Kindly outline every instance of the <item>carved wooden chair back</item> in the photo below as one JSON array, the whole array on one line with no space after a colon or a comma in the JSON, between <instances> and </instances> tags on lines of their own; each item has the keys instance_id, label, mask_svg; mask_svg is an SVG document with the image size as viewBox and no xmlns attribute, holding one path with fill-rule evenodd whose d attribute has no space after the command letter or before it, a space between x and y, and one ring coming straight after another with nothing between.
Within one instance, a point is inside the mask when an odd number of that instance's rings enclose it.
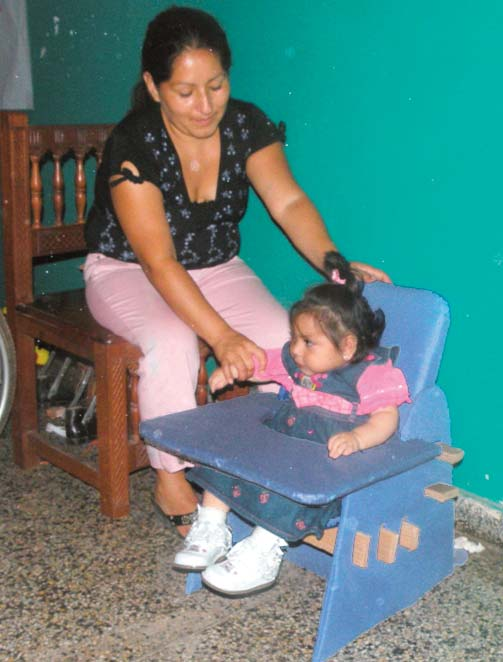
<instances>
[{"instance_id":1,"label":"carved wooden chair back","mask_svg":"<svg viewBox=\"0 0 503 662\"><path fill-rule=\"evenodd\" d=\"M1 174L7 315L15 340L17 358L18 384L13 413L13 440L15 461L26 469L46 460L99 489L102 512L111 517L126 516L129 511L128 485L130 472L148 465L147 453L138 433L139 420L136 399L136 365L140 354L137 348L97 324L87 310L83 288L40 295L34 293L34 268L42 263L85 255L84 224L93 176L112 125L67 125L29 126L26 114L18 112L1 112ZM37 396L34 346L38 341L94 366L97 421L97 453L76 453L74 448L46 432L46 424ZM199 405L207 401L205 361L210 350L201 344L201 365L197 395ZM68 197L73 188L73 201Z\"/></svg>"}]
</instances>

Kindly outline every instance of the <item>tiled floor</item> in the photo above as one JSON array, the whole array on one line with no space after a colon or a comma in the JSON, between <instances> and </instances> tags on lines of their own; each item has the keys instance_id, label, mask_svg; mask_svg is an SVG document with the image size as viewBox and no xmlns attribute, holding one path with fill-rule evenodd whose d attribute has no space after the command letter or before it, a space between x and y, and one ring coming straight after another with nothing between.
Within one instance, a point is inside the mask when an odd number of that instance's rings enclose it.
<instances>
[{"instance_id":1,"label":"tiled floor","mask_svg":"<svg viewBox=\"0 0 503 662\"><path fill-rule=\"evenodd\" d=\"M95 491L49 465L24 473L11 463L8 438L0 444L0 659L33 662L139 661L166 662L206 661L287 662L310 660L324 587L319 577L285 563L279 583L270 591L248 599L228 600L204 590L186 598L183 577L171 569L170 560L180 541L172 530L166 529L155 518L150 500L154 476L148 470L134 475L132 482L132 515L126 520L110 522L99 514ZM469 562L414 606L388 620L340 651L332 660L339 662L404 660L449 662L460 661L503 661L503 547L483 541L485 551L470 555ZM479 542L480 538L471 533L469 539Z\"/></svg>"}]
</instances>

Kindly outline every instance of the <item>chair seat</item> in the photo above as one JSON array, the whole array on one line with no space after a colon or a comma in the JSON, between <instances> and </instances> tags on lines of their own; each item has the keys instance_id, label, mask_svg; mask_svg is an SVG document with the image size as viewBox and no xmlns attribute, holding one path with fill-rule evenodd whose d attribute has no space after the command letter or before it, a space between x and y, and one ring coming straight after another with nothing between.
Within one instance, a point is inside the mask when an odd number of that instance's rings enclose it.
<instances>
[{"instance_id":1,"label":"chair seat","mask_svg":"<svg viewBox=\"0 0 503 662\"><path fill-rule=\"evenodd\" d=\"M94 361L94 348L95 344L119 348L124 357L128 361L135 362L142 356L139 349L121 337L114 334L96 322L88 309L83 289L69 291L46 294L37 298L31 303L21 303L16 306L17 325L21 331L70 353L90 361Z\"/></svg>"},{"instance_id":2,"label":"chair seat","mask_svg":"<svg viewBox=\"0 0 503 662\"><path fill-rule=\"evenodd\" d=\"M36 317L45 323L72 328L79 332L84 334L94 341L106 344L121 342L125 341L97 323L89 311L85 297L85 289L78 289L69 291L46 294L36 298L31 304L21 303L16 306L16 312L29 317Z\"/></svg>"}]
</instances>

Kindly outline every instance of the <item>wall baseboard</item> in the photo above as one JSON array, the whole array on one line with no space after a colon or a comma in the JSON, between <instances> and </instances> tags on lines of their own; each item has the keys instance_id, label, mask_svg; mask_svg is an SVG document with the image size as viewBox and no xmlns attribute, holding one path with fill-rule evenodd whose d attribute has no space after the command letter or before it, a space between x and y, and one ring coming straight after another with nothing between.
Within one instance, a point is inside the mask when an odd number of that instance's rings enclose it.
<instances>
[{"instance_id":1,"label":"wall baseboard","mask_svg":"<svg viewBox=\"0 0 503 662\"><path fill-rule=\"evenodd\" d=\"M456 524L460 525L462 528L479 535L489 541L503 544L503 505L483 498L469 492L460 489L460 496L457 498L455 510Z\"/></svg>"}]
</instances>

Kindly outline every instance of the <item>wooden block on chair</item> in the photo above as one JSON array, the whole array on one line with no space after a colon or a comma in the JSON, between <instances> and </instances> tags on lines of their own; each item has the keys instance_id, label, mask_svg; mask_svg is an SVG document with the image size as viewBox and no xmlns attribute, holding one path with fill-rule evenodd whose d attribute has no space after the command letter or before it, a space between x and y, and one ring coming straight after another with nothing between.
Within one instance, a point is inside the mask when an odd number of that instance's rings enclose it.
<instances>
[{"instance_id":1,"label":"wooden block on chair","mask_svg":"<svg viewBox=\"0 0 503 662\"><path fill-rule=\"evenodd\" d=\"M356 532L354 537L352 561L354 565L363 568L367 568L368 564L369 552L371 539L370 535L360 532Z\"/></svg>"},{"instance_id":2,"label":"wooden block on chair","mask_svg":"<svg viewBox=\"0 0 503 662\"><path fill-rule=\"evenodd\" d=\"M424 491L424 495L437 501L442 503L451 499L455 498L459 496L459 489L453 485L442 483L438 483L425 487Z\"/></svg>"},{"instance_id":3,"label":"wooden block on chair","mask_svg":"<svg viewBox=\"0 0 503 662\"><path fill-rule=\"evenodd\" d=\"M462 449L453 447L447 444L440 442L436 443L441 449L441 453L436 459L446 462L452 465L459 463L464 457L464 452Z\"/></svg>"},{"instance_id":4,"label":"wooden block on chair","mask_svg":"<svg viewBox=\"0 0 503 662\"><path fill-rule=\"evenodd\" d=\"M326 529L319 540L315 535L311 534L307 536L303 539L303 542L322 550L330 554L333 554L337 538L338 528L334 527L335 528Z\"/></svg>"},{"instance_id":5,"label":"wooden block on chair","mask_svg":"<svg viewBox=\"0 0 503 662\"><path fill-rule=\"evenodd\" d=\"M390 564L395 562L398 543L399 539L399 535L383 526L381 526L378 543L377 554L377 560Z\"/></svg>"},{"instance_id":6,"label":"wooden block on chair","mask_svg":"<svg viewBox=\"0 0 503 662\"><path fill-rule=\"evenodd\" d=\"M419 545L420 528L404 519L401 525L399 536L399 542L400 546L410 551L413 551L417 549Z\"/></svg>"}]
</instances>

